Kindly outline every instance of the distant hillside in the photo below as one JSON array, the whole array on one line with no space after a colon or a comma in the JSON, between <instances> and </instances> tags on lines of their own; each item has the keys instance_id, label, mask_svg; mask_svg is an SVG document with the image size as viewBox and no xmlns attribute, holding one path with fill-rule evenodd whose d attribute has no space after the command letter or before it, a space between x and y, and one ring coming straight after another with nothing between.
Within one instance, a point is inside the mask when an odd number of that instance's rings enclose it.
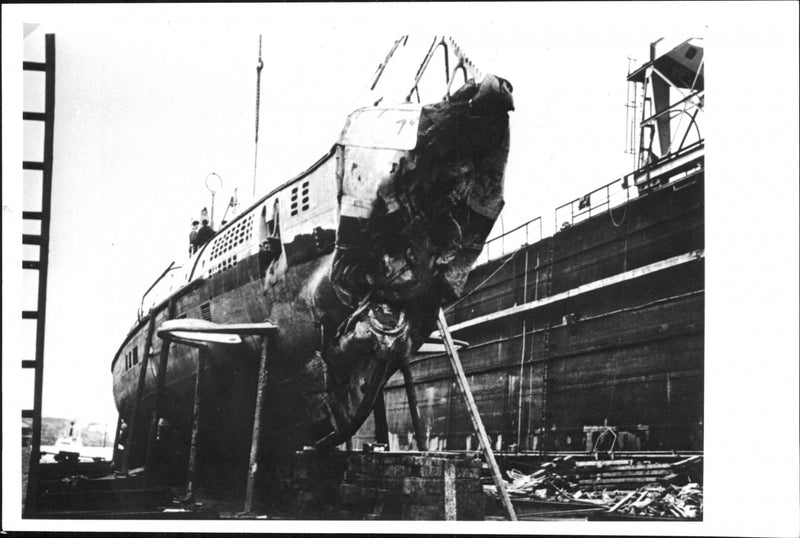
<instances>
[{"instance_id":1,"label":"distant hillside","mask_svg":"<svg viewBox=\"0 0 800 538\"><path fill-rule=\"evenodd\" d=\"M83 423L79 421L75 421L73 434L81 439L83 446L90 447L112 446L114 438L113 426L106 427L106 425L97 423ZM60 437L69 435L72 419L49 417L42 417L42 435L41 444L46 446L55 444L56 440Z\"/></svg>"}]
</instances>

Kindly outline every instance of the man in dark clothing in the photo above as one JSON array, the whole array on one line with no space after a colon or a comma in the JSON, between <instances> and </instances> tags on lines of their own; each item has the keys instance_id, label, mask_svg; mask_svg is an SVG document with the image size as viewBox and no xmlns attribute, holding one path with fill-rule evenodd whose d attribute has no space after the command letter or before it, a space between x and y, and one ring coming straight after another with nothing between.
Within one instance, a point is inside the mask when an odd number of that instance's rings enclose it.
<instances>
[{"instance_id":1,"label":"man in dark clothing","mask_svg":"<svg viewBox=\"0 0 800 538\"><path fill-rule=\"evenodd\" d=\"M189 236L190 242L189 253L190 255L194 254L197 250L198 246L198 227L199 223L196 219L192 223L192 229Z\"/></svg>"},{"instance_id":2,"label":"man in dark clothing","mask_svg":"<svg viewBox=\"0 0 800 538\"><path fill-rule=\"evenodd\" d=\"M210 227L207 219L202 219L202 225L197 233L197 247L198 249L204 245L215 234L214 230Z\"/></svg>"}]
</instances>

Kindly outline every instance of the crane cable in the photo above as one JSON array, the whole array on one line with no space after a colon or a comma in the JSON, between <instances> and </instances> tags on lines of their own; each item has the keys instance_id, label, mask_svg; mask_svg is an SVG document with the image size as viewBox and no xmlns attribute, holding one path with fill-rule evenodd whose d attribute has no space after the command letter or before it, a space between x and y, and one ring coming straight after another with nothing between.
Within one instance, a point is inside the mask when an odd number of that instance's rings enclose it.
<instances>
[{"instance_id":1,"label":"crane cable","mask_svg":"<svg viewBox=\"0 0 800 538\"><path fill-rule=\"evenodd\" d=\"M258 143L259 121L260 99L260 77L263 66L262 55L262 36L260 33L259 38L259 51L257 67L256 66L257 74L256 97L255 124L255 147L254 164L253 187L253 198L255 198L256 192L256 179L258 156Z\"/></svg>"}]
</instances>

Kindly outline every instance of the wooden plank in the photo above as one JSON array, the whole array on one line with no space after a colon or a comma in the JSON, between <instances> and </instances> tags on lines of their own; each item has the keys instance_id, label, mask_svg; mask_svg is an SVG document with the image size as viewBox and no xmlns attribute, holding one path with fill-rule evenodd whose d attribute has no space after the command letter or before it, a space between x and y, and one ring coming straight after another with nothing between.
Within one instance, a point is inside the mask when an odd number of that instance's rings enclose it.
<instances>
[{"instance_id":1,"label":"wooden plank","mask_svg":"<svg viewBox=\"0 0 800 538\"><path fill-rule=\"evenodd\" d=\"M268 377L268 358L269 338L264 334L263 341L255 406L248 473L244 509L244 514L252 514L253 502L257 472L257 464L260 451L261 425L263 418L263 409L266 396Z\"/></svg>"},{"instance_id":2,"label":"wooden plank","mask_svg":"<svg viewBox=\"0 0 800 538\"><path fill-rule=\"evenodd\" d=\"M460 362L456 348L446 322L444 313L440 308L437 322L442 339L447 349L451 364L456 374L456 378L468 407L473 425L492 471L494 481L510 521L517 521L516 515L507 493L504 481L500 474L499 468L493 454L492 448L470 390L469 385Z\"/></svg>"},{"instance_id":3,"label":"wooden plank","mask_svg":"<svg viewBox=\"0 0 800 538\"><path fill-rule=\"evenodd\" d=\"M208 352L207 347L203 346L198 348L197 373L196 371L191 437L188 468L187 475L187 487L186 500L193 500L196 492L197 452L199 444L200 421L202 406L203 393L202 389L205 365Z\"/></svg>"},{"instance_id":4,"label":"wooden plank","mask_svg":"<svg viewBox=\"0 0 800 538\"><path fill-rule=\"evenodd\" d=\"M626 477L603 479L583 479L575 481L580 485L597 486L608 486L631 485L637 487L641 485L654 483L658 483L658 476L652 477Z\"/></svg>"},{"instance_id":5,"label":"wooden plank","mask_svg":"<svg viewBox=\"0 0 800 538\"><path fill-rule=\"evenodd\" d=\"M622 505L636 494L636 491L633 491L627 495L617 503L610 509L609 508L609 512L614 512L622 506Z\"/></svg>"}]
</instances>

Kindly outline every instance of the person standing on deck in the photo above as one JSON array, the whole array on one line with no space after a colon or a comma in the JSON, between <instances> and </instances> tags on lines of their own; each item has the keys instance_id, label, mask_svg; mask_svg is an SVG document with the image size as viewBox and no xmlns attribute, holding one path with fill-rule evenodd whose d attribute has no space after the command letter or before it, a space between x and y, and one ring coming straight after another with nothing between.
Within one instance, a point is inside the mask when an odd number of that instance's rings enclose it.
<instances>
[{"instance_id":1,"label":"person standing on deck","mask_svg":"<svg viewBox=\"0 0 800 538\"><path fill-rule=\"evenodd\" d=\"M204 245L214 234L214 230L210 227L207 219L202 219L202 225L197 233L197 247L198 249Z\"/></svg>"},{"instance_id":2,"label":"person standing on deck","mask_svg":"<svg viewBox=\"0 0 800 538\"><path fill-rule=\"evenodd\" d=\"M189 252L190 256L196 252L198 248L198 229L199 221L195 220L192 223L192 229L189 236L190 243Z\"/></svg>"}]
</instances>

